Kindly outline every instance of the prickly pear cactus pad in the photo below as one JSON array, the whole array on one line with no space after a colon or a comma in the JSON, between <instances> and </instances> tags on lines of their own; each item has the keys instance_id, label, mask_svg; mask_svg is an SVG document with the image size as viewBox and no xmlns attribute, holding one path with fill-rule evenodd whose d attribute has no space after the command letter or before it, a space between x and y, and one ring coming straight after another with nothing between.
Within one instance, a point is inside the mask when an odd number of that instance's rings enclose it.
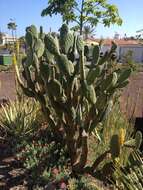
<instances>
[{"instance_id":1,"label":"prickly pear cactus pad","mask_svg":"<svg viewBox=\"0 0 143 190\"><path fill-rule=\"evenodd\" d=\"M82 37L70 31L65 24L61 27L59 36L52 36L52 33L44 34L42 28L40 28L40 34L34 25L27 27L26 32L27 56L25 60L23 60L23 72L22 72L25 82L22 81L17 69L17 77L20 85L26 95L34 98L41 103L42 111L46 118L50 128L57 134L59 129L63 128L63 137L66 143L69 153L73 170L78 171L82 169L86 166L88 150L88 138L99 123L102 123L108 116L114 104L114 98L121 88L122 88L128 84L128 79L131 73L131 69L115 69L116 60L115 53L117 47L115 43L112 44L111 50L100 56L100 46L96 45L93 49L91 64L87 64L84 54L84 42ZM117 154L112 145L112 149L115 155Z\"/></svg>"}]
</instances>

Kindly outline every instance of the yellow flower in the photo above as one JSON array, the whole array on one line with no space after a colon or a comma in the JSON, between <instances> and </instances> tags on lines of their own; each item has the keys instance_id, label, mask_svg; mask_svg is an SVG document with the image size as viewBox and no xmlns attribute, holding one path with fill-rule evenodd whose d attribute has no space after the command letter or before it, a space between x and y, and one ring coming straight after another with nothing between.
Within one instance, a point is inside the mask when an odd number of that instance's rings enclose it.
<instances>
[{"instance_id":1,"label":"yellow flower","mask_svg":"<svg viewBox=\"0 0 143 190\"><path fill-rule=\"evenodd\" d=\"M119 142L121 146L124 144L125 138L125 131L122 127L119 131Z\"/></svg>"},{"instance_id":2,"label":"yellow flower","mask_svg":"<svg viewBox=\"0 0 143 190\"><path fill-rule=\"evenodd\" d=\"M15 65L17 65L16 55L14 54L13 53L12 59L12 63Z\"/></svg>"},{"instance_id":3,"label":"yellow flower","mask_svg":"<svg viewBox=\"0 0 143 190\"><path fill-rule=\"evenodd\" d=\"M19 54L19 41L17 41L16 44L16 53Z\"/></svg>"}]
</instances>

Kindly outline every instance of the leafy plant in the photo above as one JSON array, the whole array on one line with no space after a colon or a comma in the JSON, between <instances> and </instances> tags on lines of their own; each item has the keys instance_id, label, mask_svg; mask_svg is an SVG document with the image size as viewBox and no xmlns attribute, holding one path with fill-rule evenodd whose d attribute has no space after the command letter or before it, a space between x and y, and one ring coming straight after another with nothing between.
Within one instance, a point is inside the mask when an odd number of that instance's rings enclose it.
<instances>
[{"instance_id":1,"label":"leafy plant","mask_svg":"<svg viewBox=\"0 0 143 190\"><path fill-rule=\"evenodd\" d=\"M99 187L99 183L97 186L97 180L94 180L96 179L89 177L91 176L83 176L78 179L72 178L71 177L68 181L68 189L71 190L81 190L79 189L88 190L97 190L101 189L101 184Z\"/></svg>"},{"instance_id":2,"label":"leafy plant","mask_svg":"<svg viewBox=\"0 0 143 190\"><path fill-rule=\"evenodd\" d=\"M84 36L85 41L86 40L93 34L94 31L95 30L88 25L85 25L87 26L84 26L83 32Z\"/></svg>"},{"instance_id":3,"label":"leafy plant","mask_svg":"<svg viewBox=\"0 0 143 190\"><path fill-rule=\"evenodd\" d=\"M107 2L107 0L82 0L78 1L74 0L49 0L48 3L48 7L43 10L41 14L42 16L46 16L47 15L51 16L54 14L58 14L58 13L62 15L63 21L66 21L67 23L71 22L75 22L77 24L75 27L76 30L79 29L81 35L83 32L83 27L88 24L87 23L91 25L93 27L97 26L98 23L103 23L105 27L106 26L110 26L110 24L112 24L116 23L120 25L122 24L122 21L120 17L119 16L118 10L116 6Z\"/></svg>"},{"instance_id":4,"label":"leafy plant","mask_svg":"<svg viewBox=\"0 0 143 190\"><path fill-rule=\"evenodd\" d=\"M38 167L41 161L45 160L45 158L49 152L51 145L49 145L46 143L39 141L33 141L32 143L26 144L26 146L22 148L22 149L17 155L18 159L22 161L24 164L25 168L30 169Z\"/></svg>"},{"instance_id":5,"label":"leafy plant","mask_svg":"<svg viewBox=\"0 0 143 190\"><path fill-rule=\"evenodd\" d=\"M131 69L120 69L116 70L112 65L113 60L115 63L115 58L113 55L116 50L116 45L113 41L111 50L100 57L100 50L99 46L94 46L91 65L90 66L86 66L84 55L84 43L80 36L70 33L66 25L62 26L59 40L50 35L51 34L46 35L44 39L39 38L36 28L32 25L26 29L26 41L28 46L27 57L23 63L23 76L27 85L22 82L16 63L15 66L18 81L25 95L32 97L39 101L44 115L45 115L48 123L55 137L59 134L62 136L63 141L60 141L61 145L64 142L67 148L69 154L72 171L77 174L87 170L86 166L88 153L88 140L95 128L101 123L103 123L112 109L117 92L128 84L128 78L131 73ZM94 171L96 167L96 160L94 161L89 170ZM78 51L80 59L76 59L75 55L75 51ZM100 157L104 157L108 151L108 150Z\"/></svg>"},{"instance_id":6,"label":"leafy plant","mask_svg":"<svg viewBox=\"0 0 143 190\"><path fill-rule=\"evenodd\" d=\"M11 21L13 22L9 22L7 25L8 29L11 30L13 39L14 42L14 31L16 31L17 26L15 22ZM15 37L16 39L16 36Z\"/></svg>"},{"instance_id":7,"label":"leafy plant","mask_svg":"<svg viewBox=\"0 0 143 190\"><path fill-rule=\"evenodd\" d=\"M62 149L61 145L54 142L48 143L45 138L45 140L36 140L32 142L26 143L24 147L23 145L19 147L17 155L17 159L23 163L23 165L28 171L30 177L31 183L33 180L34 185L38 184L42 184L43 187L44 185L45 184L52 183L56 186L59 186L62 182L66 182L69 177L70 173L67 167L68 158L65 150ZM35 181L36 178L36 183Z\"/></svg>"},{"instance_id":8,"label":"leafy plant","mask_svg":"<svg viewBox=\"0 0 143 190\"><path fill-rule=\"evenodd\" d=\"M135 61L133 59L133 54L134 52L130 50L123 56L123 60L124 64L126 64L130 67L135 71L137 68Z\"/></svg>"}]
</instances>

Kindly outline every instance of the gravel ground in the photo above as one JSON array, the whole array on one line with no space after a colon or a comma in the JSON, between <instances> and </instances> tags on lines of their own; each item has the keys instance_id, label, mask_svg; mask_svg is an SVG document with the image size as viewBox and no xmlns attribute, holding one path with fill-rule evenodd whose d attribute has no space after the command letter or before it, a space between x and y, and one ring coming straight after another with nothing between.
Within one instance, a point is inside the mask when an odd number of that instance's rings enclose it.
<instances>
[{"instance_id":1,"label":"gravel ground","mask_svg":"<svg viewBox=\"0 0 143 190\"><path fill-rule=\"evenodd\" d=\"M9 99L14 100L16 94L15 85L15 76L14 72L0 72L0 81L1 85L0 90L0 100L3 99Z\"/></svg>"},{"instance_id":2,"label":"gravel ground","mask_svg":"<svg viewBox=\"0 0 143 190\"><path fill-rule=\"evenodd\" d=\"M121 99L121 108L122 110L128 118L142 118L143 116L143 72L139 72L133 76L132 77L129 84L123 91Z\"/></svg>"}]
</instances>

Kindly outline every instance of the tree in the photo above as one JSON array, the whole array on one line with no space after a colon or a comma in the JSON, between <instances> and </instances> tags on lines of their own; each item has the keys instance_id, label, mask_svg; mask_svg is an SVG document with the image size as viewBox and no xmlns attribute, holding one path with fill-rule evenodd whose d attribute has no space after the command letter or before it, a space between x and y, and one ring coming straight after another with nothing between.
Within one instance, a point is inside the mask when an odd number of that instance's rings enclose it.
<instances>
[{"instance_id":1,"label":"tree","mask_svg":"<svg viewBox=\"0 0 143 190\"><path fill-rule=\"evenodd\" d=\"M136 34L136 39L137 39L142 42L143 40L143 29L136 31L137 35Z\"/></svg>"},{"instance_id":2,"label":"tree","mask_svg":"<svg viewBox=\"0 0 143 190\"><path fill-rule=\"evenodd\" d=\"M85 26L84 27L83 32L85 40L86 39L90 38L88 37L91 36L93 34L94 30L94 29L89 26L91 25L87 25Z\"/></svg>"},{"instance_id":3,"label":"tree","mask_svg":"<svg viewBox=\"0 0 143 190\"><path fill-rule=\"evenodd\" d=\"M3 34L4 33L0 32L0 44L4 43L3 42Z\"/></svg>"},{"instance_id":4,"label":"tree","mask_svg":"<svg viewBox=\"0 0 143 190\"><path fill-rule=\"evenodd\" d=\"M80 29L80 33L82 36L83 32L83 27L88 24L87 23L94 27L99 23L101 23L105 26L108 26L109 28L110 24L118 23L116 24L120 25L122 24L122 20L119 16L118 10L116 6L107 2L109 0L49 0L48 3L48 7L43 10L41 14L42 16L46 16L47 15L51 16L54 14L61 14L63 21L64 22L68 23L71 22L75 22L79 28Z\"/></svg>"},{"instance_id":5,"label":"tree","mask_svg":"<svg viewBox=\"0 0 143 190\"><path fill-rule=\"evenodd\" d=\"M17 26L15 22L9 22L7 25L8 29L11 30L13 39L14 39L14 30L16 33L16 30ZM16 34L15 32L15 36L16 38Z\"/></svg>"}]
</instances>

